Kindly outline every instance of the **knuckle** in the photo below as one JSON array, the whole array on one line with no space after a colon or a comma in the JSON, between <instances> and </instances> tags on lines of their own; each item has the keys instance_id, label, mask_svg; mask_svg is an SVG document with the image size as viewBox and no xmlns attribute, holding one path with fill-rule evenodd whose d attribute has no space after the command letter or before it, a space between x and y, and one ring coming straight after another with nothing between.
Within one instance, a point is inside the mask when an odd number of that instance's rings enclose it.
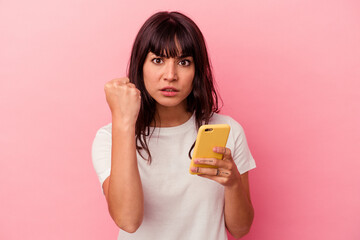
<instances>
[{"instance_id":1,"label":"knuckle","mask_svg":"<svg viewBox=\"0 0 360 240\"><path fill-rule=\"evenodd\" d=\"M225 148L225 154L229 156L230 155L231 157L231 149L229 148Z\"/></svg>"},{"instance_id":2,"label":"knuckle","mask_svg":"<svg viewBox=\"0 0 360 240\"><path fill-rule=\"evenodd\" d=\"M114 82L108 87L111 88L116 88L120 86L122 85L117 84L119 83Z\"/></svg>"},{"instance_id":3,"label":"knuckle","mask_svg":"<svg viewBox=\"0 0 360 240\"><path fill-rule=\"evenodd\" d=\"M126 78L122 78L119 80L122 84L126 84L129 83L129 78L125 77Z\"/></svg>"},{"instance_id":4,"label":"knuckle","mask_svg":"<svg viewBox=\"0 0 360 240\"><path fill-rule=\"evenodd\" d=\"M116 78L111 80L110 82L114 84L124 84L130 81L129 80L129 79L125 77L126 78Z\"/></svg>"},{"instance_id":5,"label":"knuckle","mask_svg":"<svg viewBox=\"0 0 360 240\"><path fill-rule=\"evenodd\" d=\"M226 153L229 155L231 155L231 149L227 148L226 149Z\"/></svg>"},{"instance_id":6,"label":"knuckle","mask_svg":"<svg viewBox=\"0 0 360 240\"><path fill-rule=\"evenodd\" d=\"M140 95L141 93L137 88L133 88L133 91L137 94L135 95Z\"/></svg>"},{"instance_id":7,"label":"knuckle","mask_svg":"<svg viewBox=\"0 0 360 240\"><path fill-rule=\"evenodd\" d=\"M135 96L137 96L139 93L134 89L132 89L130 90L132 95Z\"/></svg>"},{"instance_id":8,"label":"knuckle","mask_svg":"<svg viewBox=\"0 0 360 240\"><path fill-rule=\"evenodd\" d=\"M114 89L116 89L116 91L120 91L120 92L124 91L124 86L120 85L116 85L115 84Z\"/></svg>"},{"instance_id":9,"label":"knuckle","mask_svg":"<svg viewBox=\"0 0 360 240\"><path fill-rule=\"evenodd\" d=\"M106 89L110 87L111 86L111 82L108 82L104 84L104 88Z\"/></svg>"},{"instance_id":10,"label":"knuckle","mask_svg":"<svg viewBox=\"0 0 360 240\"><path fill-rule=\"evenodd\" d=\"M117 79L112 79L112 80L108 82L111 84L115 84L120 82L120 79L116 78Z\"/></svg>"},{"instance_id":11,"label":"knuckle","mask_svg":"<svg viewBox=\"0 0 360 240\"><path fill-rule=\"evenodd\" d=\"M229 170L233 170L234 168L234 164L230 163L227 164L229 165L227 165Z\"/></svg>"}]
</instances>

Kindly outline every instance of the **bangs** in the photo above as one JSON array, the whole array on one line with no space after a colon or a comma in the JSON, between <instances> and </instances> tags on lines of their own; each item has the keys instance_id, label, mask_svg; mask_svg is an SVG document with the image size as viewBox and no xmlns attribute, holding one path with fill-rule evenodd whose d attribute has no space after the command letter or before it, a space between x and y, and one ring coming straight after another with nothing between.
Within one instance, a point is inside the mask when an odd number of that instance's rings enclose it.
<instances>
[{"instance_id":1,"label":"bangs","mask_svg":"<svg viewBox=\"0 0 360 240\"><path fill-rule=\"evenodd\" d=\"M163 57L169 58L169 57L173 58L177 58L190 56L194 57L194 53L195 45L191 38L189 36L190 34L186 32L186 29L182 27L174 21L166 21L161 24L151 36L149 40L149 50L158 56Z\"/></svg>"}]
</instances>

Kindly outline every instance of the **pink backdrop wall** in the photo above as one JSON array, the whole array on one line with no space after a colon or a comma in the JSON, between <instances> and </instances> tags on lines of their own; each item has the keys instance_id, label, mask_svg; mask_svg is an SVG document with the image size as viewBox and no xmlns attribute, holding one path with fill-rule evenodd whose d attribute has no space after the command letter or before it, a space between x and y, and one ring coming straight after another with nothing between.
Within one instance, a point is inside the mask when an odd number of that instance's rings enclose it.
<instances>
[{"instance_id":1,"label":"pink backdrop wall","mask_svg":"<svg viewBox=\"0 0 360 240\"><path fill-rule=\"evenodd\" d=\"M103 89L104 82L124 75L134 37L142 23L157 10L179 10L193 18L202 30L206 38L216 77L224 103L223 113L231 115L241 123L245 129L250 147L258 166L250 175L252 198L256 213L252 231L244 239L286 240L319 239L360 239L360 178L358 173L360 166L360 3L355 0L300 1L292 0L266 1L178 1L94 1L82 0L44 1L18 1L2 0L0 4L0 186L0 239L116 239L118 230L111 220L95 173L91 163L91 146L96 130L110 121L110 112L106 104Z\"/></svg>"}]
</instances>

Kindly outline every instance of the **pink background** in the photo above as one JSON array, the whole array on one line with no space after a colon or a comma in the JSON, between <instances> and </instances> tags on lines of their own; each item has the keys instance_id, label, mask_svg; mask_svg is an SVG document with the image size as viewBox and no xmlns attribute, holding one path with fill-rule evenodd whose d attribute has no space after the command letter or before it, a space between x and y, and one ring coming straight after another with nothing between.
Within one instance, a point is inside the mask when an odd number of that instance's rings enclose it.
<instances>
[{"instance_id":1,"label":"pink background","mask_svg":"<svg viewBox=\"0 0 360 240\"><path fill-rule=\"evenodd\" d=\"M116 239L118 230L107 212L107 207L91 162L91 146L96 130L110 121L110 114L104 96L103 85L113 78L124 76L135 34L146 19L157 10L178 10L188 15L198 24L206 38L215 74L224 104L223 113L231 115L243 125L252 152L258 167L250 173L252 198L256 213L252 230L244 239L270 240L337 239L360 240L360 160L360 2L356 0L302 0L259 1L255 0L233 1L196 1L192 0L172 1L103 1L75 0L47 1L43 0L27 1L1 0L0 5L0 185L0 239Z\"/></svg>"}]
</instances>

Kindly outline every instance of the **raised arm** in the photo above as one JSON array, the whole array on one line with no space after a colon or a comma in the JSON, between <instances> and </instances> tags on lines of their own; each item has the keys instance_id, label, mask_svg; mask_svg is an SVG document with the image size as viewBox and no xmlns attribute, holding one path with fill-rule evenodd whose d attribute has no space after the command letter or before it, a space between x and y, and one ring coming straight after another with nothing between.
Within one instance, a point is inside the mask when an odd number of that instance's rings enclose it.
<instances>
[{"instance_id":1,"label":"raised arm","mask_svg":"<svg viewBox=\"0 0 360 240\"><path fill-rule=\"evenodd\" d=\"M112 113L112 140L111 169L110 176L104 181L103 186L104 193L108 204L109 213L117 226L127 232L131 233L136 231L142 223L144 208L143 191L137 164L135 138L135 125L141 102L139 90L130 82L128 78L115 79L105 84L106 99Z\"/></svg>"}]
</instances>

